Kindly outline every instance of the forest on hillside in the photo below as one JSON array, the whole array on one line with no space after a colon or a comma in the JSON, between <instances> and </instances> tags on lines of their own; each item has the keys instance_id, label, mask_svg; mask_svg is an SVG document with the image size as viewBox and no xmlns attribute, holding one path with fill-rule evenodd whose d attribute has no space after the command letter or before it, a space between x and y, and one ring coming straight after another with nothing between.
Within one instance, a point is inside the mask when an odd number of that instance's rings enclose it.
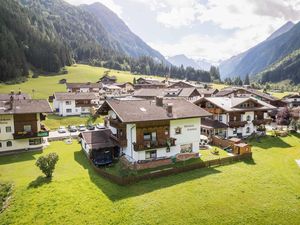
<instances>
[{"instance_id":1,"label":"forest on hillside","mask_svg":"<svg viewBox=\"0 0 300 225\"><path fill-rule=\"evenodd\" d=\"M15 82L24 81L29 73L29 69L49 73L57 73L65 66L71 65L75 62L89 64L95 66L102 66L107 68L130 71L137 74L155 75L164 76L171 73L171 77L208 82L212 80L209 72L190 68L176 67L148 56L133 57L124 52L119 43L115 41L94 16L80 7L73 6L61 0L54 0L50 1L40 0L2 0L0 7L0 82L4 82L11 81Z\"/></svg>"}]
</instances>

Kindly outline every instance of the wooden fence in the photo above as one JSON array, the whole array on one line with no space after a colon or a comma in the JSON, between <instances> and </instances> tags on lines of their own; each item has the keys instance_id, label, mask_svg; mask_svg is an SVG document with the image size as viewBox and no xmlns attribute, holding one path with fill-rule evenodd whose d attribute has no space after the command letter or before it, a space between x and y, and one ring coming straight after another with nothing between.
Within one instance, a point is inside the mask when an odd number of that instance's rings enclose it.
<instances>
[{"instance_id":1,"label":"wooden fence","mask_svg":"<svg viewBox=\"0 0 300 225\"><path fill-rule=\"evenodd\" d=\"M111 181L120 185L127 185L138 182L143 180L147 180L171 175L189 171L197 169L209 167L214 166L230 164L241 160L248 159L252 159L252 152L241 155L237 155L224 158L217 159L206 161L202 161L192 164L180 167L172 167L162 170L155 171L151 173L143 174L145 175L129 176L123 177L115 175L109 173L103 169L97 167L90 161L91 166L92 166L97 173L103 177L108 179Z\"/></svg>"}]
</instances>

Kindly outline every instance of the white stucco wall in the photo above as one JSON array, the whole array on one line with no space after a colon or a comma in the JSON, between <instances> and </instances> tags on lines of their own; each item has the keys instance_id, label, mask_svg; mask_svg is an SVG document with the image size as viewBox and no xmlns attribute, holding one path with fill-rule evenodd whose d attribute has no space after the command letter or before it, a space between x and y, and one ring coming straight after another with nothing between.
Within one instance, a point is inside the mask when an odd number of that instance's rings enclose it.
<instances>
[{"instance_id":1,"label":"white stucco wall","mask_svg":"<svg viewBox=\"0 0 300 225\"><path fill-rule=\"evenodd\" d=\"M192 148L193 152L198 152L199 148L200 136L200 132L201 118L197 118L193 119L170 120L170 137L176 138L175 144L177 145L170 148L170 152L167 152L167 148L162 148L154 149L152 150L157 150L157 158L164 157L170 157L180 153L181 149L180 145L192 144ZM152 151L150 149L143 151L134 151L132 143L136 142L136 124L127 124L126 128L127 138L127 147L123 149L123 153L127 155L136 161L139 160L145 160L145 151ZM181 127L181 134L175 134L175 130L177 127Z\"/></svg>"}]
</instances>

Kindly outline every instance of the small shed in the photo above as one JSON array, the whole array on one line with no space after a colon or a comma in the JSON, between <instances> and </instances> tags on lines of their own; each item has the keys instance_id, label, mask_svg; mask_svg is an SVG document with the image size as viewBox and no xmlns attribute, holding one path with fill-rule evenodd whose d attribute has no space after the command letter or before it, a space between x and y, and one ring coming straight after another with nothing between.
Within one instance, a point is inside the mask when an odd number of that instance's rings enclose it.
<instances>
[{"instance_id":1,"label":"small shed","mask_svg":"<svg viewBox=\"0 0 300 225\"><path fill-rule=\"evenodd\" d=\"M251 151L251 146L245 143L237 143L239 144L234 144L233 147L233 153L241 155L246 153L250 153Z\"/></svg>"}]
</instances>

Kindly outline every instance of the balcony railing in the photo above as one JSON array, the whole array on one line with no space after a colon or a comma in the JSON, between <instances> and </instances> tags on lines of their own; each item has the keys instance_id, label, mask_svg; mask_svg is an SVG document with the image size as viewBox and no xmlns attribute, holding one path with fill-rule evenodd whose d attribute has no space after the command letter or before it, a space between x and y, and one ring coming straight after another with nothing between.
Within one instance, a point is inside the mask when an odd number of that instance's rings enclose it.
<instances>
[{"instance_id":1,"label":"balcony railing","mask_svg":"<svg viewBox=\"0 0 300 225\"><path fill-rule=\"evenodd\" d=\"M252 121L255 126L257 126L269 124L272 122L272 119L256 119Z\"/></svg>"},{"instance_id":2,"label":"balcony railing","mask_svg":"<svg viewBox=\"0 0 300 225\"><path fill-rule=\"evenodd\" d=\"M122 147L126 147L127 145L127 139L125 138L119 138L114 135L111 134L111 138L115 140L118 144L118 145Z\"/></svg>"},{"instance_id":3,"label":"balcony railing","mask_svg":"<svg viewBox=\"0 0 300 225\"><path fill-rule=\"evenodd\" d=\"M169 140L159 141L144 141L142 142L144 143L140 144L133 143L134 147L134 150L137 151L147 150L147 149L164 148L173 146L177 145L175 143L176 139L174 138L169 138Z\"/></svg>"},{"instance_id":4,"label":"balcony railing","mask_svg":"<svg viewBox=\"0 0 300 225\"><path fill-rule=\"evenodd\" d=\"M248 122L246 121L230 121L228 124L230 128L244 127Z\"/></svg>"},{"instance_id":5,"label":"balcony railing","mask_svg":"<svg viewBox=\"0 0 300 225\"><path fill-rule=\"evenodd\" d=\"M24 139L28 138L41 137L48 137L49 135L49 131L43 130L42 131L36 132L17 132L13 134L14 139Z\"/></svg>"}]
</instances>

